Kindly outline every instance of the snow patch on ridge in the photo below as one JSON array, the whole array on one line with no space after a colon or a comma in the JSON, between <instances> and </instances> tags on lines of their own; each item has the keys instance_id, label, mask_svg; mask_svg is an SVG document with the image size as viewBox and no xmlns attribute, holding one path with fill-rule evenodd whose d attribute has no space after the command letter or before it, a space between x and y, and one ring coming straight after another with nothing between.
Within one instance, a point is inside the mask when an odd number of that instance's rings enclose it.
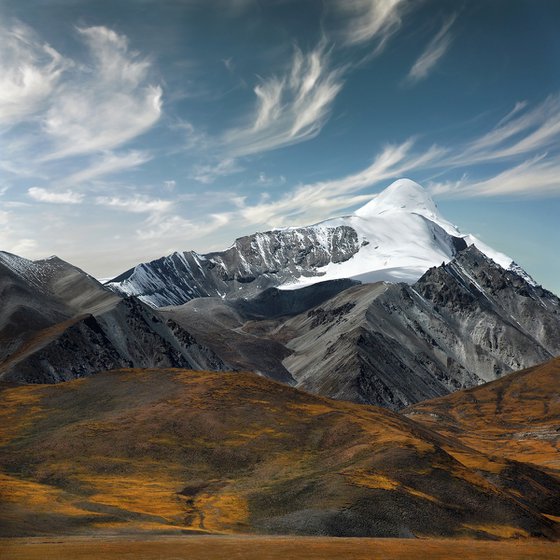
<instances>
[{"instance_id":1,"label":"snow patch on ridge","mask_svg":"<svg viewBox=\"0 0 560 560\"><path fill-rule=\"evenodd\" d=\"M430 268L450 261L456 253L456 238L464 240L467 246L474 245L503 268L515 271L534 285L534 281L508 256L493 249L472 235L461 233L456 226L441 216L436 204L424 188L410 179L398 179L368 203L349 216L327 220L313 227L334 227L345 225L354 229L364 246L346 262L329 264L316 270L317 277L297 278L278 287L282 289L296 289L319 281L350 278L366 282L382 281L414 283Z\"/></svg>"}]
</instances>

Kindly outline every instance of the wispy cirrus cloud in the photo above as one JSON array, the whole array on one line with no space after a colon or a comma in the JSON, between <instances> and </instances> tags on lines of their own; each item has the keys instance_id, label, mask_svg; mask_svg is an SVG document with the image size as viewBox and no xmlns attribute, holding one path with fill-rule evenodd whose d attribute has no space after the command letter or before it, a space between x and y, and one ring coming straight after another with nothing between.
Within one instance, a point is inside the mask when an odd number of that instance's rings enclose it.
<instances>
[{"instance_id":1,"label":"wispy cirrus cloud","mask_svg":"<svg viewBox=\"0 0 560 560\"><path fill-rule=\"evenodd\" d=\"M326 47L326 43L323 41L309 53L305 53L295 46L290 66L282 75L262 79L254 89L256 100L255 108L246 118L246 125L227 131L222 138L222 143L231 156L244 156L267 151L291 145L313 138L320 132L330 114L334 102L343 85L342 75L344 69L331 66L330 54Z\"/></svg>"},{"instance_id":2,"label":"wispy cirrus cloud","mask_svg":"<svg viewBox=\"0 0 560 560\"><path fill-rule=\"evenodd\" d=\"M30 187L27 192L28 196L34 200L40 202L59 204L80 204L84 198L83 194L69 190L65 191L53 191L39 187Z\"/></svg>"},{"instance_id":3,"label":"wispy cirrus cloud","mask_svg":"<svg viewBox=\"0 0 560 560\"><path fill-rule=\"evenodd\" d=\"M432 182L428 184L429 190L436 195L459 198L493 197L498 196L516 196L535 197L560 194L560 163L555 159L546 159L546 155L538 155L511 167L482 179L471 178L467 173L458 181Z\"/></svg>"},{"instance_id":4,"label":"wispy cirrus cloud","mask_svg":"<svg viewBox=\"0 0 560 560\"><path fill-rule=\"evenodd\" d=\"M130 197L108 196L99 196L95 198L95 204L126 212L135 213L139 213L160 214L168 212L174 206L174 202L171 200L156 198L152 198L146 195L137 194Z\"/></svg>"},{"instance_id":5,"label":"wispy cirrus cloud","mask_svg":"<svg viewBox=\"0 0 560 560\"><path fill-rule=\"evenodd\" d=\"M470 162L503 159L523 155L538 150L547 150L554 147L558 148L560 139L560 93L548 97L540 104L531 109L527 109L527 104L520 105L516 104L513 111L508 114L506 120L502 119L491 131L468 143L463 153L457 159L458 163L466 161Z\"/></svg>"},{"instance_id":6,"label":"wispy cirrus cloud","mask_svg":"<svg viewBox=\"0 0 560 560\"><path fill-rule=\"evenodd\" d=\"M0 127L8 127L31 117L45 107L60 81L65 70L72 66L72 62L65 58L48 44L40 41L31 28L17 21L10 26L5 23L0 23L0 42L2 46L0 50Z\"/></svg>"},{"instance_id":7,"label":"wispy cirrus cloud","mask_svg":"<svg viewBox=\"0 0 560 560\"><path fill-rule=\"evenodd\" d=\"M403 16L410 7L411 3L407 0L334 0L335 6L341 17L342 25L342 33L344 42L349 45L356 45L376 41L375 55L381 52L390 38L398 31L401 26Z\"/></svg>"},{"instance_id":8,"label":"wispy cirrus cloud","mask_svg":"<svg viewBox=\"0 0 560 560\"><path fill-rule=\"evenodd\" d=\"M437 34L433 37L419 57L412 66L407 76L407 80L411 83L415 83L426 78L446 53L450 46L452 41L451 28L456 19L457 15L455 13L446 20Z\"/></svg>"},{"instance_id":9,"label":"wispy cirrus cloud","mask_svg":"<svg viewBox=\"0 0 560 560\"><path fill-rule=\"evenodd\" d=\"M268 196L253 204L242 203L238 209L228 214L231 220L240 219L247 223L277 227L302 224L322 219L331 212L337 213L371 198L372 194L363 194L365 190L409 174L416 174L432 170L448 171L455 168L470 169L476 165L478 179L470 178L466 173L459 181L428 182L429 189L436 195L452 197L481 197L515 195L539 196L560 194L560 95L550 97L532 109L525 102L517 104L492 130L453 148L445 148L436 145L418 150L415 140L411 138L402 143L385 146L375 157L370 165L359 172L334 180L298 185L274 201ZM500 159L507 167L485 174L481 163Z\"/></svg>"},{"instance_id":10,"label":"wispy cirrus cloud","mask_svg":"<svg viewBox=\"0 0 560 560\"><path fill-rule=\"evenodd\" d=\"M145 132L155 124L161 115L162 87L151 84L149 80L150 62L129 49L127 38L106 27L77 28L77 33L89 49L91 57L91 65L80 67L73 76L61 85L54 101L44 117L43 130L53 145L52 151L43 156L42 160L53 160L75 155L93 153L118 147Z\"/></svg>"},{"instance_id":11,"label":"wispy cirrus cloud","mask_svg":"<svg viewBox=\"0 0 560 560\"><path fill-rule=\"evenodd\" d=\"M209 184L214 182L217 178L231 175L243 171L243 167L239 164L237 160L233 158L226 158L214 164L200 165L195 165L192 176L197 181L204 184Z\"/></svg>"},{"instance_id":12,"label":"wispy cirrus cloud","mask_svg":"<svg viewBox=\"0 0 560 560\"><path fill-rule=\"evenodd\" d=\"M93 159L89 166L66 177L60 184L63 185L79 185L93 180L100 177L117 173L137 167L152 159L152 155L145 151L133 150L123 153L106 152L101 154Z\"/></svg>"},{"instance_id":13,"label":"wispy cirrus cloud","mask_svg":"<svg viewBox=\"0 0 560 560\"><path fill-rule=\"evenodd\" d=\"M204 223L187 219L177 214L164 216L153 214L146 221L141 228L136 230L137 238L143 241L153 242L157 243L163 239L168 243L177 244L176 247L181 247L184 242L184 231L190 231L195 232L195 238L201 238L225 226L230 220L230 215L226 214L211 214L205 217Z\"/></svg>"},{"instance_id":14,"label":"wispy cirrus cloud","mask_svg":"<svg viewBox=\"0 0 560 560\"><path fill-rule=\"evenodd\" d=\"M469 141L442 161L441 166L449 168L465 168L467 172L457 181L431 182L430 189L436 194L454 197L481 197L510 195L521 196L542 196L560 193L560 93L546 98L543 102L531 108L526 101L516 103L513 109L489 131ZM501 163L502 169L485 175L480 171L486 163ZM474 166L478 166L477 178L471 177L467 170Z\"/></svg>"},{"instance_id":15,"label":"wispy cirrus cloud","mask_svg":"<svg viewBox=\"0 0 560 560\"><path fill-rule=\"evenodd\" d=\"M339 179L299 185L276 200L271 200L265 196L257 204L242 204L230 217L236 216L244 222L257 225L264 224L268 226L279 227L287 225L299 225L322 219L331 212L340 210L371 199L372 194L357 194L365 189L392 178L397 178L413 169L419 169L433 164L444 156L446 150L434 146L426 151L418 154L413 153L414 140L410 139L400 144L385 146L368 167L358 172Z\"/></svg>"},{"instance_id":16,"label":"wispy cirrus cloud","mask_svg":"<svg viewBox=\"0 0 560 560\"><path fill-rule=\"evenodd\" d=\"M45 190L52 198L63 189L141 165L152 157L146 149L121 152L116 150L150 129L160 119L162 89L151 81L152 61L129 48L127 37L103 26L75 28L75 37L87 48L83 55L64 56L43 41L31 28L17 21L0 24L0 128L3 152L0 167L14 177L39 179L49 188Z\"/></svg>"}]
</instances>

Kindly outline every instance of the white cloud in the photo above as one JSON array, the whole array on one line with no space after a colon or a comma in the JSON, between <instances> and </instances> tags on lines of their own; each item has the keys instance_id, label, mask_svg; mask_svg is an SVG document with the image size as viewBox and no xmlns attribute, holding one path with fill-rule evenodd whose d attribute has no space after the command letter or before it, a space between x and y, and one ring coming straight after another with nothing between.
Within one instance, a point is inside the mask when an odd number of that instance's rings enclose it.
<instances>
[{"instance_id":1,"label":"white cloud","mask_svg":"<svg viewBox=\"0 0 560 560\"><path fill-rule=\"evenodd\" d=\"M415 142L411 139L401 144L386 146L366 169L339 179L300 185L276 200L268 200L266 196L256 204L244 206L237 212L244 223L261 224L276 227L309 223L318 219L324 219L327 212L340 210L370 199L372 194L362 195L354 194L388 179L397 178L412 170L432 165L445 155L446 151L435 146L420 154L410 153Z\"/></svg>"},{"instance_id":2,"label":"white cloud","mask_svg":"<svg viewBox=\"0 0 560 560\"><path fill-rule=\"evenodd\" d=\"M161 114L161 88L150 82L152 62L129 48L127 37L105 27L89 27L76 30L77 38L86 45L85 57L66 58L41 40L29 27L16 22L0 24L0 130L3 134L0 169L19 178L27 177L57 186L57 190L47 192L50 199L64 200L65 195L59 189L89 182L102 176L127 170L143 164L153 156L147 151L135 150L120 152L114 150L145 132L156 123ZM38 197L46 195L33 191ZM90 160L84 164L84 155Z\"/></svg>"},{"instance_id":3,"label":"white cloud","mask_svg":"<svg viewBox=\"0 0 560 560\"><path fill-rule=\"evenodd\" d=\"M427 77L447 51L451 43L452 39L450 29L456 18L455 14L446 20L438 33L434 36L425 49L413 65L410 70L407 77L410 82L417 82Z\"/></svg>"},{"instance_id":4,"label":"white cloud","mask_svg":"<svg viewBox=\"0 0 560 560\"><path fill-rule=\"evenodd\" d=\"M213 183L217 178L229 175L243 171L243 169L234 158L227 158L214 165L198 165L194 167L192 177L199 182L206 184Z\"/></svg>"},{"instance_id":5,"label":"white cloud","mask_svg":"<svg viewBox=\"0 0 560 560\"><path fill-rule=\"evenodd\" d=\"M129 49L127 38L105 27L78 28L78 33L90 50L92 64L85 69L82 65L59 88L56 96L44 119L43 129L54 145L54 150L42 159L53 160L73 155L93 153L115 148L145 132L155 124L161 115L161 88L149 83L150 62Z\"/></svg>"},{"instance_id":6,"label":"white cloud","mask_svg":"<svg viewBox=\"0 0 560 560\"><path fill-rule=\"evenodd\" d=\"M335 99L342 87L342 69L331 68L328 51L323 41L310 53L304 54L299 48L295 48L290 68L281 76L274 76L263 80L253 89L257 98L255 109L248 117L248 123L243 127L227 131L222 140L227 151L234 156L254 154L287 146L313 138L319 133L329 116Z\"/></svg>"},{"instance_id":7,"label":"white cloud","mask_svg":"<svg viewBox=\"0 0 560 560\"><path fill-rule=\"evenodd\" d=\"M39 187L30 187L27 192L28 196L37 201L58 204L80 204L83 199L83 195L69 190L62 192L52 191Z\"/></svg>"},{"instance_id":8,"label":"white cloud","mask_svg":"<svg viewBox=\"0 0 560 560\"><path fill-rule=\"evenodd\" d=\"M71 62L63 57L54 49L45 43L41 43L30 28L17 21L11 28L0 22L0 92L0 125L9 126L32 116L45 106L58 84L64 71L71 66Z\"/></svg>"},{"instance_id":9,"label":"white cloud","mask_svg":"<svg viewBox=\"0 0 560 560\"><path fill-rule=\"evenodd\" d=\"M141 229L137 229L136 233L138 238L145 241L152 241L165 240L166 243L173 242L183 243L187 234L191 238L201 238L225 226L230 220L230 215L226 214L209 214L205 219L203 223L199 222L194 222L177 215L156 215L150 216Z\"/></svg>"},{"instance_id":10,"label":"white cloud","mask_svg":"<svg viewBox=\"0 0 560 560\"><path fill-rule=\"evenodd\" d=\"M521 107L517 104L513 111L507 115L507 120L502 119L498 125L489 132L469 143L462 154L457 159L457 163L493 160L514 157L536 151L558 147L560 136L560 95L550 96L541 104L530 110L525 110L526 104Z\"/></svg>"},{"instance_id":11,"label":"white cloud","mask_svg":"<svg viewBox=\"0 0 560 560\"><path fill-rule=\"evenodd\" d=\"M541 155L527 160L517 165L482 180L472 180L467 176L463 176L461 180L454 182L432 183L428 186L433 194L468 198L477 197L503 196L505 195L532 196L560 195L560 163L556 160L546 160L545 156Z\"/></svg>"},{"instance_id":12,"label":"white cloud","mask_svg":"<svg viewBox=\"0 0 560 560\"><path fill-rule=\"evenodd\" d=\"M373 40L377 41L376 53L380 52L393 34L397 32L401 25L403 14L411 4L406 0L334 0L337 8L345 20L343 32L345 42L352 45L365 43Z\"/></svg>"},{"instance_id":13,"label":"white cloud","mask_svg":"<svg viewBox=\"0 0 560 560\"><path fill-rule=\"evenodd\" d=\"M500 120L496 126L497 127L501 126L502 125L508 121L515 115L527 107L528 103L525 99L524 101L520 101L516 102L513 109Z\"/></svg>"},{"instance_id":14,"label":"white cloud","mask_svg":"<svg viewBox=\"0 0 560 560\"><path fill-rule=\"evenodd\" d=\"M265 172L260 172L257 179L256 184L262 187L272 187L281 186L286 184L286 177L282 175L277 177L269 176Z\"/></svg>"},{"instance_id":15,"label":"white cloud","mask_svg":"<svg viewBox=\"0 0 560 560\"><path fill-rule=\"evenodd\" d=\"M95 158L89 166L65 178L60 184L69 185L81 184L103 176L121 172L141 165L151 159L151 155L146 152L134 150L122 154L111 152L106 152Z\"/></svg>"},{"instance_id":16,"label":"white cloud","mask_svg":"<svg viewBox=\"0 0 560 560\"><path fill-rule=\"evenodd\" d=\"M170 200L149 198L148 196L138 194L127 198L115 196L100 196L95 199L96 204L110 208L132 213L142 213L159 214L167 212L173 207L174 202Z\"/></svg>"}]
</instances>

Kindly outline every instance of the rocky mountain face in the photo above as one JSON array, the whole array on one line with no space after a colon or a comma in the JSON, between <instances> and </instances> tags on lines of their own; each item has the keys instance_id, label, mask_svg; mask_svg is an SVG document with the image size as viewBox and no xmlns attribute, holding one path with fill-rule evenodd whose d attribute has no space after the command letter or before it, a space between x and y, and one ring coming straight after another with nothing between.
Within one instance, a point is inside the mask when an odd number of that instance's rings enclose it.
<instances>
[{"instance_id":1,"label":"rocky mountain face","mask_svg":"<svg viewBox=\"0 0 560 560\"><path fill-rule=\"evenodd\" d=\"M510 371L543 362L560 353L560 301L556 296L513 272L505 270L472 245L461 252L449 263L430 269L414 285L381 283L357 285L338 290L331 285L332 296L301 310L287 308L284 316L278 316L278 304L267 315L267 306L261 301L258 313L249 313L251 300L212 298L197 299L181 306L162 309L163 315L192 330L196 337L234 367L253 370L316 394L362 403L375 404L395 409L495 379ZM300 290L287 291L276 290L261 300L294 299ZM317 288L326 294L328 283L306 287L307 295L300 300L311 302L310 293Z\"/></svg>"},{"instance_id":2,"label":"rocky mountain face","mask_svg":"<svg viewBox=\"0 0 560 560\"><path fill-rule=\"evenodd\" d=\"M6 253L0 253L0 296L2 303L0 310L0 380L41 383L59 382L117 367L187 367L195 369L221 369L225 367L221 360L205 347L199 345L190 333L170 320L164 320L157 312L134 298L120 298L81 270L57 258L35 261L31 261Z\"/></svg>"},{"instance_id":3,"label":"rocky mountain face","mask_svg":"<svg viewBox=\"0 0 560 560\"><path fill-rule=\"evenodd\" d=\"M148 263L141 264L109 282L107 286L118 294L134 296L155 307L181 304L198 297L218 296L222 297L243 295L248 298L267 288L280 285L300 276L313 276L317 274L317 270L331 262L345 262L358 252L362 243L353 229L347 226L327 227L316 226L308 228L298 228L265 232L237 239L232 247L224 251L200 255L195 252L176 253Z\"/></svg>"},{"instance_id":4,"label":"rocky mountain face","mask_svg":"<svg viewBox=\"0 0 560 560\"><path fill-rule=\"evenodd\" d=\"M409 180L403 179L394 183L369 203L350 216L332 219L308 227L280 229L239 238L228 250L201 255L191 251L178 253L136 266L109 282L107 286L118 294L135 296L154 307L179 305L197 297L250 297L269 287L298 287L326 280L353 278L362 281L414 282L430 267L449 261L462 249L473 244L507 269L515 265L510 258L491 249L472 236L463 234L440 215L434 202L421 186Z\"/></svg>"}]
</instances>

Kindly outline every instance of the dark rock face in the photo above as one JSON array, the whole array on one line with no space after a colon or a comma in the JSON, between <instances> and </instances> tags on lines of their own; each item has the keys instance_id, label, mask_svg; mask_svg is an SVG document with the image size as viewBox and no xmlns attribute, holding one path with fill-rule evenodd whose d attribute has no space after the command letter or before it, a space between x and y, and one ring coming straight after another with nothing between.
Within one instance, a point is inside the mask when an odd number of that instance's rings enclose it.
<instances>
[{"instance_id":1,"label":"dark rock face","mask_svg":"<svg viewBox=\"0 0 560 560\"><path fill-rule=\"evenodd\" d=\"M251 369L316 394L395 409L492 380L510 371L543 362L560 353L560 300L553 294L531 284L514 272L504 270L472 246L460 252L449 264L430 269L415 285L382 283L351 286L317 302L312 308L279 316L271 293L256 300L258 313L246 313L243 309L251 309L251 300L198 299L178 308L168 307L164 312L186 327L196 328L196 336L236 368ZM300 290L289 292L291 298L296 299ZM311 296L314 286L307 287L307 297Z\"/></svg>"},{"instance_id":2,"label":"dark rock face","mask_svg":"<svg viewBox=\"0 0 560 560\"><path fill-rule=\"evenodd\" d=\"M288 280L306 276L319 276L317 269L328 264L346 261L359 251L361 244L354 229L347 226L328 227L314 226L314 227L272 231L239 238L232 247L225 251L199 255L194 252L176 253L148 263L141 264L111 281L107 286L119 294L136 296L143 301L155 307L179 305L197 297L250 297L267 288L277 286Z\"/></svg>"},{"instance_id":3,"label":"dark rock face","mask_svg":"<svg viewBox=\"0 0 560 560\"><path fill-rule=\"evenodd\" d=\"M504 270L471 245L447 265L431 269L414 285L386 285L382 293L373 286L344 291L337 300L332 299L322 312L323 316L351 302L356 304L369 297L367 307L353 315L350 311L346 325L339 326L335 318L324 325L300 323L299 328L308 333L293 338L287 345L295 352L283 362L296 380L296 385L309 391L354 401L380 405L395 409L417 402L490 381L506 373L543 362L560 353L560 301L555 295L529 283L513 272Z\"/></svg>"},{"instance_id":4,"label":"dark rock face","mask_svg":"<svg viewBox=\"0 0 560 560\"><path fill-rule=\"evenodd\" d=\"M82 271L57 258L33 262L7 254L0 254L0 288L4 304L0 313L0 379L9 381L39 383L54 383L88 375L116 367L186 367L192 369L225 369L225 364L208 349L198 344L191 334L172 321L166 321L157 312L134 298L120 298Z\"/></svg>"}]
</instances>

